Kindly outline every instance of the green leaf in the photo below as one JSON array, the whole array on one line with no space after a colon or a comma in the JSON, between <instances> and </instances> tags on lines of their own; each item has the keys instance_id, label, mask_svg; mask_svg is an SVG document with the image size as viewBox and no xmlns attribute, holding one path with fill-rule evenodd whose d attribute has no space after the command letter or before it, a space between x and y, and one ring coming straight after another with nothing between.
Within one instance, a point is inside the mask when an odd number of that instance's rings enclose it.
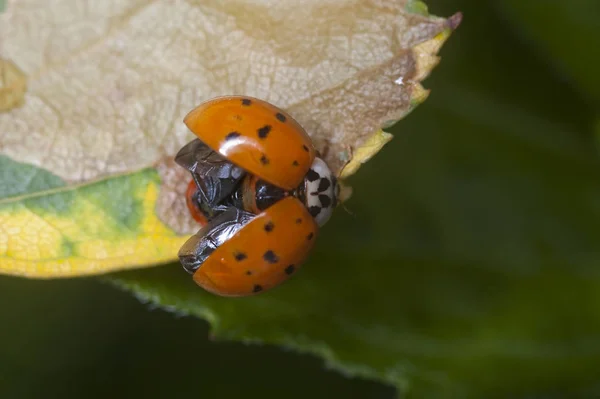
<instances>
[{"instance_id":1,"label":"green leaf","mask_svg":"<svg viewBox=\"0 0 600 399\"><path fill-rule=\"evenodd\" d=\"M58 177L49 172L31 165L16 162L5 156L0 155L0 200L21 195L58 188L64 186L64 182Z\"/></svg>"},{"instance_id":2,"label":"green leaf","mask_svg":"<svg viewBox=\"0 0 600 399\"><path fill-rule=\"evenodd\" d=\"M194 318L173 317L169 314L142 306L131 296L91 279L65 279L51 283L0 276L0 319L6 328L1 328L0 397L5 398L75 398L98 399L110 397L155 398L191 398L195 397L227 399L252 398L271 398L302 399L324 394L341 398L391 398L394 389L364 380L349 380L330 370L323 370L320 359L258 346L249 346L238 343L214 343L207 339L207 323Z\"/></svg>"},{"instance_id":3,"label":"green leaf","mask_svg":"<svg viewBox=\"0 0 600 399\"><path fill-rule=\"evenodd\" d=\"M550 396L596 395L600 349L595 338L600 334L600 283L598 243L600 239L600 165L590 128L594 113L570 86L556 79L552 67L541 62L509 32L494 10L483 2L467 1L450 6L464 9L467 20L443 53L444 61L427 84L433 89L429 101L395 127L395 139L351 180L355 192L347 205L351 215L340 209L321 233L315 253L294 279L275 290L253 298L227 299L213 296L196 287L178 265L117 275L115 284L165 308L207 319L217 339L270 343L318 354L344 374L374 378L417 397L470 397L535 395ZM518 64L502 63L506 59L520 60Z\"/></svg>"},{"instance_id":4,"label":"green leaf","mask_svg":"<svg viewBox=\"0 0 600 399\"><path fill-rule=\"evenodd\" d=\"M574 0L570 1L558 0L529 1L515 0L503 0L496 2L501 10L531 42L530 46L535 53L540 53L548 57L570 81L577 85L579 90L600 106L600 75L597 70L600 63L600 37L599 30L600 2L592 0Z\"/></svg>"},{"instance_id":5,"label":"green leaf","mask_svg":"<svg viewBox=\"0 0 600 399\"><path fill-rule=\"evenodd\" d=\"M600 151L600 119L597 119L595 123L595 137L597 145L598 150Z\"/></svg>"}]
</instances>

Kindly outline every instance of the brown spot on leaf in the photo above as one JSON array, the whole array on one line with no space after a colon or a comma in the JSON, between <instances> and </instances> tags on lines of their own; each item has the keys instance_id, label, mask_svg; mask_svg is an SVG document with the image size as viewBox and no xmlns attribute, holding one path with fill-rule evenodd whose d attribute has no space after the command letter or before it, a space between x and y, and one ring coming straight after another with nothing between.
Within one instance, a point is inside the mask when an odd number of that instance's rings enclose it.
<instances>
[{"instance_id":1,"label":"brown spot on leaf","mask_svg":"<svg viewBox=\"0 0 600 399\"><path fill-rule=\"evenodd\" d=\"M12 108L22 105L27 85L27 78L24 72L19 69L16 64L9 60L0 58L0 111L6 111ZM0 148L2 145L2 141L0 141Z\"/></svg>"}]
</instances>

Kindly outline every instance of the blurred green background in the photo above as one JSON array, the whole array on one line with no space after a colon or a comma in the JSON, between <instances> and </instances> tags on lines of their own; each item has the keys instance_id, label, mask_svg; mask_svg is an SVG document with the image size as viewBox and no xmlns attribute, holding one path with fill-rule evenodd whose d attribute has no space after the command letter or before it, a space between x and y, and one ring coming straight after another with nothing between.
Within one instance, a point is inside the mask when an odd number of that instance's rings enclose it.
<instances>
[{"instance_id":1,"label":"blurred green background","mask_svg":"<svg viewBox=\"0 0 600 399\"><path fill-rule=\"evenodd\" d=\"M357 259L385 262L402 295L393 292L394 280L381 285L397 303L398 317L423 337L466 337L460 347L430 347L431 352L415 354L418 362L444 372L439 378L453 389L435 391L435 397L600 397L600 250L600 167L597 144L600 133L600 35L600 3L596 0L546 1L498 0L428 1L431 13L448 16L459 10L464 12L464 21L442 50L443 61L424 85L433 91L426 102L392 129L397 137L350 181L356 193L347 205L354 215L339 210L321 236L312 263L327 263L328 248L348 248ZM159 310L95 278L46 282L0 277L0 398L141 396L148 397L376 398L393 398L396 391L390 386L345 376L325 368L322 359L272 347L211 341L206 321ZM181 271L177 264L142 272L150 276ZM416 383L413 397L431 397L434 393ZM372 276L385 281L388 275Z\"/></svg>"}]
</instances>

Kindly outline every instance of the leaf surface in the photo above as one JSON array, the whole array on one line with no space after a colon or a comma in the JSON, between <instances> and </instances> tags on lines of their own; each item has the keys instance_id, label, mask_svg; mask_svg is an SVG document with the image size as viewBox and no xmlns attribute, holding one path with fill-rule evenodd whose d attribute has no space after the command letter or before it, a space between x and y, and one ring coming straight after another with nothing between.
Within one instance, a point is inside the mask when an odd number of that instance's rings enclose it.
<instances>
[{"instance_id":1,"label":"leaf surface","mask_svg":"<svg viewBox=\"0 0 600 399\"><path fill-rule=\"evenodd\" d=\"M395 138L350 179L355 193L346 205L350 213L338 212L322 230L315 253L294 279L277 289L255 298L234 301L211 296L196 288L192 281L180 281L178 264L116 276L118 284L144 300L209 320L216 338L276 344L317 354L345 374L366 376L396 386L408 397L598 397L599 318L600 162L593 135L595 111L569 83L556 79L555 70L515 37L490 2L462 0L455 4L440 1L449 9L458 6L469 17L450 43L442 65L427 83L433 90L425 105L391 129Z\"/></svg>"},{"instance_id":2,"label":"leaf surface","mask_svg":"<svg viewBox=\"0 0 600 399\"><path fill-rule=\"evenodd\" d=\"M370 143L384 123L402 118L427 96L420 83L437 63L437 51L460 21L460 13L448 19L428 16L420 3L411 1L350 0L289 2L271 1L110 1L58 0L50 7L42 0L23 2L11 1L2 16L2 51L0 63L0 154L13 163L11 170L29 165L65 183L58 193L29 186L26 198L12 197L9 189L1 194L5 228L1 239L7 243L0 255L12 260L3 265L1 273L49 277L71 276L152 265L176 258L178 235L190 234L198 230L185 206L183 194L189 175L172 161L178 149L194 137L181 121L186 113L202 101L218 95L241 94L262 98L288 110L307 130L330 166L339 172L365 146L382 149ZM59 202L33 217L30 203ZM349 171L355 171L365 160L357 158ZM140 220L135 226L116 227L131 220ZM148 180L153 168L160 180ZM90 194L100 199L88 207ZM71 247L73 240L81 244L76 250Z\"/></svg>"},{"instance_id":3,"label":"leaf surface","mask_svg":"<svg viewBox=\"0 0 600 399\"><path fill-rule=\"evenodd\" d=\"M160 183L157 172L150 168L132 175L125 175L89 184L66 186L60 178L40 169L15 162L4 156L0 156L0 190L5 196L0 202L0 273L39 278L76 276L102 273L125 268L138 267L171 261L185 239L177 235L159 220L154 210Z\"/></svg>"}]
</instances>

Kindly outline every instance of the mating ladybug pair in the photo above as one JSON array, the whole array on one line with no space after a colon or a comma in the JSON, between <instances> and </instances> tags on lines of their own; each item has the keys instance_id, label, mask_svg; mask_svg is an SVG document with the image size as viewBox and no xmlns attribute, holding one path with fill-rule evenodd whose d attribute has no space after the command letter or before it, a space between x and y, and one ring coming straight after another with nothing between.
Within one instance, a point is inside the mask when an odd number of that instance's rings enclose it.
<instances>
[{"instance_id":1,"label":"mating ladybug pair","mask_svg":"<svg viewBox=\"0 0 600 399\"><path fill-rule=\"evenodd\" d=\"M185 270L192 274L195 282L208 291L223 296L247 296L269 289L283 282L299 268L313 247L319 227L326 223L338 201L339 187L335 178L324 161L316 156L312 142L302 127L284 111L262 100L239 96L228 96L207 101L190 112L183 121L197 137L180 150L175 159L178 164L191 172L192 178L186 194L187 205L194 219L203 227L183 245L179 252L179 258Z\"/></svg>"}]
</instances>

